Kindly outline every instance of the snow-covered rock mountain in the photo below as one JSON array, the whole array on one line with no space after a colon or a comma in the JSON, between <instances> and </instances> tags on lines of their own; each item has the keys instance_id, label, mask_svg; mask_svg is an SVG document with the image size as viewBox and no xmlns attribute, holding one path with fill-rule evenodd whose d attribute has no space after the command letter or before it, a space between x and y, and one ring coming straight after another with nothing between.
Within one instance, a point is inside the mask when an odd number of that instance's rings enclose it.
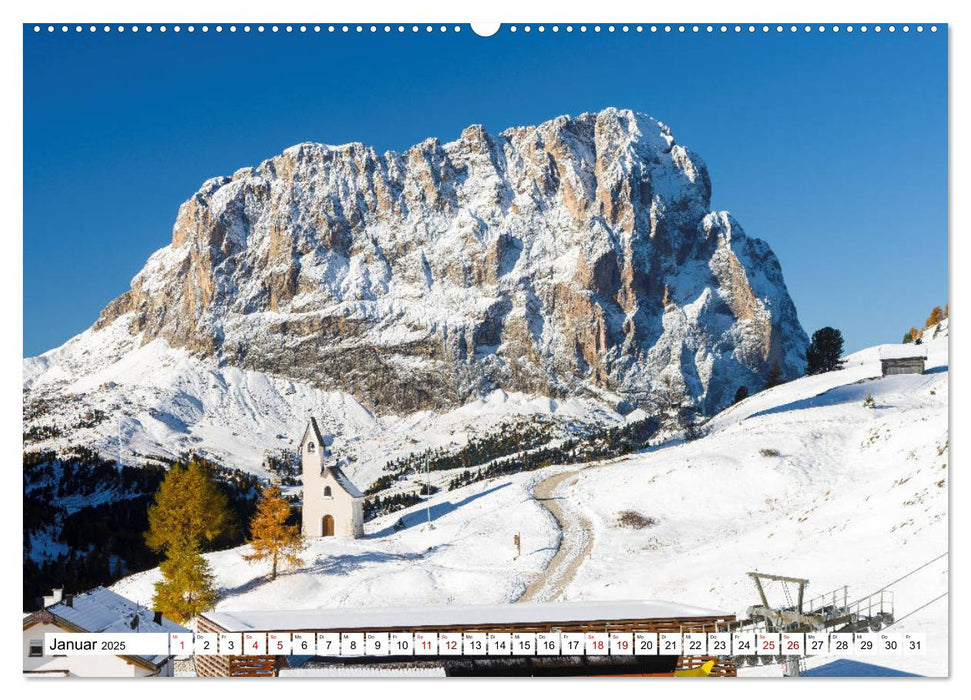
<instances>
[{"instance_id":1,"label":"snow-covered rock mountain","mask_svg":"<svg viewBox=\"0 0 971 700\"><path fill-rule=\"evenodd\" d=\"M756 392L777 362L784 379L803 373L807 342L775 256L763 241L747 237L727 212L709 212L711 183L702 159L675 142L668 127L640 113L608 109L490 135L480 126L470 126L451 144L429 139L401 154L377 152L359 143L336 147L305 143L231 177L212 178L179 209L171 244L153 254L125 292L107 307L93 327L59 348L24 362L26 426L57 425L54 442L107 441L110 434L143 453L201 449L259 460L252 450L221 447L252 441L257 452L273 449L311 412L333 417L333 433L374 431L382 417L448 411L495 394L594 402L609 413L651 406L659 391L669 398L674 390L709 414L729 404L741 384Z\"/></svg>"}]
</instances>

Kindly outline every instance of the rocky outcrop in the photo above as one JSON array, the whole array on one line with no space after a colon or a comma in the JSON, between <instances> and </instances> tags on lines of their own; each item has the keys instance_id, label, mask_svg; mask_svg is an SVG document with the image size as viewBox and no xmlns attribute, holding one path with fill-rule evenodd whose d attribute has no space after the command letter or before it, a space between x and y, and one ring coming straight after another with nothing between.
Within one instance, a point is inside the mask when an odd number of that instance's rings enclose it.
<instances>
[{"instance_id":1,"label":"rocky outcrop","mask_svg":"<svg viewBox=\"0 0 971 700\"><path fill-rule=\"evenodd\" d=\"M640 113L610 109L489 135L482 126L468 126L455 142L424 141L403 153L379 153L359 143L336 147L304 142L257 166L207 181L179 210L170 245L154 254L126 292L104 310L96 326L125 323L146 342L156 338L225 364L272 373L351 393L369 407L392 412L451 406L496 388L558 396L594 394L641 406L672 384L708 413L728 404L740 384L757 389L775 362L786 377L802 373L807 342L775 257L765 242L747 237L727 212L709 212L711 185L704 162L675 141L668 127Z\"/></svg>"}]
</instances>

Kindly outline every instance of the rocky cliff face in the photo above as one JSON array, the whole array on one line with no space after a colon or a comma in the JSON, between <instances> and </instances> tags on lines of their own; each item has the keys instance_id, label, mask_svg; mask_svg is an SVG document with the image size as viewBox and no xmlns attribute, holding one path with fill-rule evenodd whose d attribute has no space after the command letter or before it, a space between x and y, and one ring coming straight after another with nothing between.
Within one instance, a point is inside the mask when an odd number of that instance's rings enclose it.
<instances>
[{"instance_id":1,"label":"rocky cliff face","mask_svg":"<svg viewBox=\"0 0 971 700\"><path fill-rule=\"evenodd\" d=\"M747 237L727 212L709 212L711 184L702 159L675 142L668 127L642 114L610 109L492 134L472 125L450 144L431 138L402 153L379 154L359 142L337 147L305 143L233 176L210 179L179 209L171 244L154 254L126 292L104 309L96 327L122 322L145 343L160 336L173 346L225 364L275 374L350 393L370 407L390 413L453 406L496 388L555 396L598 395L642 406L673 387L709 413L728 404L741 384L757 390L775 362L787 377L803 372L807 342L774 254L764 242Z\"/></svg>"}]
</instances>

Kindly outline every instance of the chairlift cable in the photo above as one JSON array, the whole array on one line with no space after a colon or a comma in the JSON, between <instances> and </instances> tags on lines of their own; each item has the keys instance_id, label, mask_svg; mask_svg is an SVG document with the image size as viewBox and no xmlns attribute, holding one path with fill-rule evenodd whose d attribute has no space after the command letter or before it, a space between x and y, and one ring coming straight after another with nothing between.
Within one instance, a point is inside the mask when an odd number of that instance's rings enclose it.
<instances>
[{"instance_id":1,"label":"chairlift cable","mask_svg":"<svg viewBox=\"0 0 971 700\"><path fill-rule=\"evenodd\" d=\"M871 597L876 594L886 590L890 587L903 580L949 554L947 551L942 554L910 571L897 579L887 584L881 588L855 601L846 607L851 607Z\"/></svg>"},{"instance_id":2,"label":"chairlift cable","mask_svg":"<svg viewBox=\"0 0 971 700\"><path fill-rule=\"evenodd\" d=\"M895 620L886 626L888 628L897 624L910 616L943 598L948 596L948 592L944 592L930 601L922 605L903 616Z\"/></svg>"}]
</instances>

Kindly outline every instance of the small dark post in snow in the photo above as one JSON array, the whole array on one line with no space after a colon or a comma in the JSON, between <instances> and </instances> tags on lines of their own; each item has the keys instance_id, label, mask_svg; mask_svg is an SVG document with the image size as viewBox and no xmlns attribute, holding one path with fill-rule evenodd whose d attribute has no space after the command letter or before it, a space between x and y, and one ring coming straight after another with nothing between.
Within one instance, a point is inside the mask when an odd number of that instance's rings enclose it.
<instances>
[{"instance_id":1,"label":"small dark post in snow","mask_svg":"<svg viewBox=\"0 0 971 700\"><path fill-rule=\"evenodd\" d=\"M520 533L517 532L514 536L513 540L517 550L516 559L521 555L521 544Z\"/></svg>"},{"instance_id":2,"label":"small dark post in snow","mask_svg":"<svg viewBox=\"0 0 971 700\"><path fill-rule=\"evenodd\" d=\"M426 500L426 529L433 529L433 526L431 522L430 509L430 499L431 495L430 482L430 465L427 453L424 462L426 480L425 478Z\"/></svg>"}]
</instances>

